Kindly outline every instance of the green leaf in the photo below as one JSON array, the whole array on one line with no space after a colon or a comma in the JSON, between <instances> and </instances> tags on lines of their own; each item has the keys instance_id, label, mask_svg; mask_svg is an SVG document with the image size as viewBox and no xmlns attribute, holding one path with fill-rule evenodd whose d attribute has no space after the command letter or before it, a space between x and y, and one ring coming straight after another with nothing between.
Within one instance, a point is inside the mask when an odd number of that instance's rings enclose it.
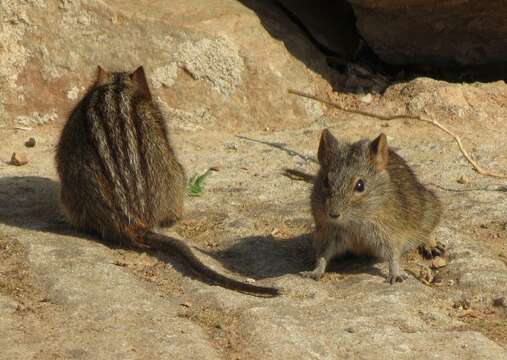
<instances>
[{"instance_id":1,"label":"green leaf","mask_svg":"<svg viewBox=\"0 0 507 360\"><path fill-rule=\"evenodd\" d=\"M198 174L193 175L189 180L187 187L187 194L190 196L196 197L201 196L204 189L204 181L209 174L212 172L209 168L206 172L201 175L196 175Z\"/></svg>"}]
</instances>

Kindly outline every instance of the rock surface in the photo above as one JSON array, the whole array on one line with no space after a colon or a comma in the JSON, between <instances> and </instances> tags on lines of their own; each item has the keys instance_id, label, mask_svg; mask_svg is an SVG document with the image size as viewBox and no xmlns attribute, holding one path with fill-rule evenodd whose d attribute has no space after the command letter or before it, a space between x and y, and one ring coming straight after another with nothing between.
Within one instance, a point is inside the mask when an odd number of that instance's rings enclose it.
<instances>
[{"instance_id":1,"label":"rock surface","mask_svg":"<svg viewBox=\"0 0 507 360\"><path fill-rule=\"evenodd\" d=\"M466 1L446 0L442 1L428 0L348 0L352 5L357 18L357 28L371 48L385 61L392 64L470 65L507 62L507 6L503 0L477 1Z\"/></svg>"},{"instance_id":2,"label":"rock surface","mask_svg":"<svg viewBox=\"0 0 507 360\"><path fill-rule=\"evenodd\" d=\"M96 75L97 64L109 70L122 70L133 69L142 64L151 76L151 85L156 89L160 88L159 94L169 111L180 120L179 126L198 129L204 123L224 127L247 126L260 123L266 126L274 123L287 128L296 118L306 117L310 122L322 113L318 106L303 99L286 97L284 90L291 86L315 91L313 84L318 77L289 55L281 42L272 39L251 10L237 2L222 0L194 0L172 2L169 6L163 1L140 1L136 2L80 0L39 0L35 1L1 1L0 8L2 26L0 33L0 124L14 124L29 127L53 122L65 118L77 99L82 96ZM286 19L287 32L298 28ZM306 46L309 52L313 46Z\"/></svg>"},{"instance_id":3,"label":"rock surface","mask_svg":"<svg viewBox=\"0 0 507 360\"><path fill-rule=\"evenodd\" d=\"M506 83L460 85L423 78L390 86L383 96L333 92L322 78L324 59L279 10L267 8L271 31L278 26L279 38L272 38L257 15L246 5L232 0L203 0L160 1L1 1L2 20L0 70L3 108L0 132L0 264L0 360L8 359L331 359L507 359L507 309L496 300L507 297L507 182L475 174L449 137L428 124L399 120L390 122L342 112L286 92L290 87L324 96L348 108L392 114L408 111L433 117L459 134L474 158L487 168L507 172L507 98ZM141 62L147 66L153 92L167 114L173 143L189 175L200 174L211 166L219 168L207 178L202 196L186 198L186 217L172 229L205 251L196 253L211 266L235 276L256 279L257 284L273 284L284 289L284 295L274 299L255 298L202 283L175 256L110 247L67 226L57 205L59 188L53 161L54 148L66 115L91 83L97 62L107 68L133 68ZM433 270L430 262L413 253L404 258L403 266L412 276L405 283L392 286L385 282L386 264L358 258L338 259L319 283L296 275L312 265L309 234L313 226L308 204L310 184L282 176L284 166L313 174L318 167L313 162L321 129L325 127L344 138L374 137L381 131L414 168L422 181L437 191L448 208L435 236L449 247L448 264ZM7 165L11 152L27 152L31 162L21 167ZM37 138L37 147L25 148L27 137Z\"/></svg>"}]
</instances>

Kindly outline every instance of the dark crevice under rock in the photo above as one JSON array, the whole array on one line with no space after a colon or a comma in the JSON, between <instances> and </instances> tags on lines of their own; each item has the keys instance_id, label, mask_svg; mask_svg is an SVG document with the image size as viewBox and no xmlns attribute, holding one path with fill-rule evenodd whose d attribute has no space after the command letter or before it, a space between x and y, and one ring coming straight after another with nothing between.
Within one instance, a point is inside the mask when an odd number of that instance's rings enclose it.
<instances>
[{"instance_id":1,"label":"dark crevice under rock","mask_svg":"<svg viewBox=\"0 0 507 360\"><path fill-rule=\"evenodd\" d=\"M507 6L499 1L489 4L449 1L438 2L430 1L416 1L408 5L404 2L402 6L395 0L379 2L352 0L320 0L310 3L303 0L277 0L276 2L327 58L329 66L341 72L346 72L348 63L353 62L367 68L374 73L379 73L394 80L406 80L421 76L425 76L455 82L493 81L507 79Z\"/></svg>"}]
</instances>

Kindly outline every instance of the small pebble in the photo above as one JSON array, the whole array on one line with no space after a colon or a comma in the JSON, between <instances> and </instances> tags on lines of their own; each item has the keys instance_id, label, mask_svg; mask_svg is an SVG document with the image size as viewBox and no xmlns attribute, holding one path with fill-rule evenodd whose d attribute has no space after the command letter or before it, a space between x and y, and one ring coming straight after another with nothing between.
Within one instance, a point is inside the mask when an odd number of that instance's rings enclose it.
<instances>
[{"instance_id":1,"label":"small pebble","mask_svg":"<svg viewBox=\"0 0 507 360\"><path fill-rule=\"evenodd\" d=\"M507 305L504 297L499 297L494 299L493 300L493 306L498 307L506 307Z\"/></svg>"},{"instance_id":2,"label":"small pebble","mask_svg":"<svg viewBox=\"0 0 507 360\"><path fill-rule=\"evenodd\" d=\"M28 159L26 154L24 153L18 153L14 152L12 155L10 162L11 165L20 166L24 165L28 163Z\"/></svg>"},{"instance_id":3,"label":"small pebble","mask_svg":"<svg viewBox=\"0 0 507 360\"><path fill-rule=\"evenodd\" d=\"M458 183L463 184L468 184L470 182L469 178L465 176L461 176L457 181Z\"/></svg>"},{"instance_id":4,"label":"small pebble","mask_svg":"<svg viewBox=\"0 0 507 360\"><path fill-rule=\"evenodd\" d=\"M437 256L433 258L431 266L432 269L436 269L444 267L448 264L448 262L446 258Z\"/></svg>"},{"instance_id":5,"label":"small pebble","mask_svg":"<svg viewBox=\"0 0 507 360\"><path fill-rule=\"evenodd\" d=\"M372 95L368 93L368 94L365 95L360 97L359 100L365 103L371 103L373 99Z\"/></svg>"},{"instance_id":6,"label":"small pebble","mask_svg":"<svg viewBox=\"0 0 507 360\"><path fill-rule=\"evenodd\" d=\"M238 144L233 142L227 142L224 144L225 148L225 149L230 150L238 150Z\"/></svg>"},{"instance_id":7,"label":"small pebble","mask_svg":"<svg viewBox=\"0 0 507 360\"><path fill-rule=\"evenodd\" d=\"M35 146L36 144L35 138L32 137L30 138L25 142L25 146L29 148L31 148Z\"/></svg>"},{"instance_id":8,"label":"small pebble","mask_svg":"<svg viewBox=\"0 0 507 360\"><path fill-rule=\"evenodd\" d=\"M454 302L453 307L453 308L458 309L467 310L471 308L471 302L467 299L465 298Z\"/></svg>"}]
</instances>

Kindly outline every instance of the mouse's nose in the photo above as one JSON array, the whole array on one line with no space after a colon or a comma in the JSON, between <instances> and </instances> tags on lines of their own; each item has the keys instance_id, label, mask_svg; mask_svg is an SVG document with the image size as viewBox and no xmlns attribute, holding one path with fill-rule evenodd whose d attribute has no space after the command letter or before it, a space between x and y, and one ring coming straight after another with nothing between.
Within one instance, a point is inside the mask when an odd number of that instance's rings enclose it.
<instances>
[{"instance_id":1,"label":"mouse's nose","mask_svg":"<svg viewBox=\"0 0 507 360\"><path fill-rule=\"evenodd\" d=\"M330 211L329 214L330 217L334 219L339 219L341 215L339 212L334 211Z\"/></svg>"}]
</instances>

